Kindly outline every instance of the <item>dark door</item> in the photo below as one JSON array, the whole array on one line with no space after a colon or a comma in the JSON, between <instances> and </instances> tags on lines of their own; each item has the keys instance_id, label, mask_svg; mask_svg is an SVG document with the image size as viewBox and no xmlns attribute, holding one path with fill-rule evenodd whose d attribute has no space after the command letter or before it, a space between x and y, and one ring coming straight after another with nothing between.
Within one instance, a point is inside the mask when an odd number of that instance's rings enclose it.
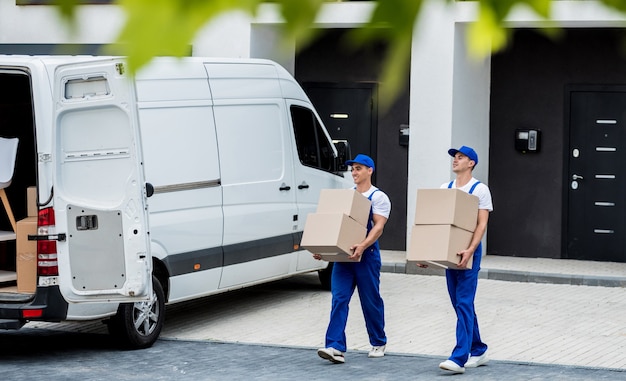
<instances>
[{"instance_id":1,"label":"dark door","mask_svg":"<svg viewBox=\"0 0 626 381\"><path fill-rule=\"evenodd\" d=\"M573 89L569 93L569 112L570 140L567 163L568 169L566 181L568 201L567 215L567 257L575 259L626 262L626 97L626 92Z\"/></svg>"},{"instance_id":2,"label":"dark door","mask_svg":"<svg viewBox=\"0 0 626 381\"><path fill-rule=\"evenodd\" d=\"M359 153L367 154L376 160L376 117L375 113L376 107L376 85L372 83L358 84L342 84L308 83L304 85L307 93L333 140L348 140L353 156Z\"/></svg>"}]
</instances>

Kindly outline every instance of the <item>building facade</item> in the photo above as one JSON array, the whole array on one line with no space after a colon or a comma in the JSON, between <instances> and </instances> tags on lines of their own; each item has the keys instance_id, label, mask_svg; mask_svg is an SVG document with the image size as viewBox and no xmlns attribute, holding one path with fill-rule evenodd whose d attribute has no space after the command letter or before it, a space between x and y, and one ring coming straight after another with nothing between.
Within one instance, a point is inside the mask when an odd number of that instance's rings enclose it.
<instances>
[{"instance_id":1,"label":"building facade","mask_svg":"<svg viewBox=\"0 0 626 381\"><path fill-rule=\"evenodd\" d=\"M548 24L524 7L515 8L505 25L513 30L513 41L505 50L480 60L470 58L466 50L467 26L476 19L477 4L471 1L453 2L427 0L414 30L410 68L402 94L390 108L381 109L378 94L381 57L386 48L384 43L357 50L347 49L340 41L347 30L366 23L373 9L373 1L329 2L318 16L316 27L324 30L318 40L302 49L297 40L285 49L280 37L282 20L273 4L262 5L256 19L242 13L230 13L210 22L198 35L189 50L193 56L268 58L278 62L293 74L309 94L333 138L351 140L354 151L372 154L378 165L375 183L389 194L393 203L392 214L381 243L384 250L405 250L413 221L416 191L420 188L435 188L452 178L447 148L465 145L474 147L481 158L474 175L491 187L494 204L485 245L487 254L626 262L626 195L626 173L623 165L626 148L626 94L626 16L604 7L596 1L553 1L552 17L560 32L549 37L539 29ZM70 32L50 6L16 5L16 0L0 0L0 54L55 54L61 52L97 54L98 48L114 42L125 18L115 5L92 4L78 8L77 33ZM330 114L349 114L348 121L330 118Z\"/></svg>"}]
</instances>

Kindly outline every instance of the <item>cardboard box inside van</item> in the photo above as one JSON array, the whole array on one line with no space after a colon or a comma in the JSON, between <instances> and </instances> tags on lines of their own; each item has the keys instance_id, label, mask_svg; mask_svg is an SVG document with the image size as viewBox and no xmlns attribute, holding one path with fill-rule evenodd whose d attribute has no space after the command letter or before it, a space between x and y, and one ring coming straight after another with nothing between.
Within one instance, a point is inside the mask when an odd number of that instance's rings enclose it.
<instances>
[{"instance_id":1,"label":"cardboard box inside van","mask_svg":"<svg viewBox=\"0 0 626 381\"><path fill-rule=\"evenodd\" d=\"M35 292L37 277L37 241L28 241L28 234L33 235L37 233L37 217L28 217L17 222L16 262L17 284L17 292L22 292L31 293Z\"/></svg>"}]
</instances>

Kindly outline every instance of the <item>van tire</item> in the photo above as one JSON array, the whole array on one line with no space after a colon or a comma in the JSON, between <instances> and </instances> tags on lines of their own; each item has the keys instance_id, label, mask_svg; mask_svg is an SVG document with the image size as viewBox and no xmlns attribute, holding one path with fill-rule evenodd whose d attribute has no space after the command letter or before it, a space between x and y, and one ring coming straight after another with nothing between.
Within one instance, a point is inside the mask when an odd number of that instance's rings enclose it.
<instances>
[{"instance_id":1,"label":"van tire","mask_svg":"<svg viewBox=\"0 0 626 381\"><path fill-rule=\"evenodd\" d=\"M318 271L318 274L321 285L324 290L328 290L329 291L331 290L332 276L332 271L334 263L333 262L329 262L327 267L324 269Z\"/></svg>"},{"instance_id":2,"label":"van tire","mask_svg":"<svg viewBox=\"0 0 626 381\"><path fill-rule=\"evenodd\" d=\"M123 347L133 349L141 349L151 347L158 338L163 327L165 314L165 299L163 290L161 284L155 276L152 276L153 301L120 304L116 315L109 321L108 326L109 333L118 340ZM137 329L135 325L137 322L143 323Z\"/></svg>"}]
</instances>

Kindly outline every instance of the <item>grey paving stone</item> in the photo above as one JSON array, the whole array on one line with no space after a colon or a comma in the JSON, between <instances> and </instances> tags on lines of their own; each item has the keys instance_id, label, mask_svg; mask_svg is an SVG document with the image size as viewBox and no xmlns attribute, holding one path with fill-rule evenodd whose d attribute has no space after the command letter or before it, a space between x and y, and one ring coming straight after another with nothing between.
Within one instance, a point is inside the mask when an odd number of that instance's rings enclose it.
<instances>
[{"instance_id":1,"label":"grey paving stone","mask_svg":"<svg viewBox=\"0 0 626 381\"><path fill-rule=\"evenodd\" d=\"M445 379L451 376L437 367L442 357L391 353L380 359L369 359L366 352L351 352L347 355L345 364L333 364L318 357L314 348L226 343L206 341L160 340L152 347L144 350L126 351L118 349L106 335L74 333L36 329L27 329L18 333L3 334L2 341L0 372L4 381L16 381L40 379L52 380L119 380L123 381L142 380L197 380L201 381L258 380L262 381L301 380L347 380L372 381L391 380L396 381ZM618 380L626 378L626 370L617 370L562 366L556 366L498 361L491 361L486 366L467 370L461 379L470 380Z\"/></svg>"}]
</instances>

